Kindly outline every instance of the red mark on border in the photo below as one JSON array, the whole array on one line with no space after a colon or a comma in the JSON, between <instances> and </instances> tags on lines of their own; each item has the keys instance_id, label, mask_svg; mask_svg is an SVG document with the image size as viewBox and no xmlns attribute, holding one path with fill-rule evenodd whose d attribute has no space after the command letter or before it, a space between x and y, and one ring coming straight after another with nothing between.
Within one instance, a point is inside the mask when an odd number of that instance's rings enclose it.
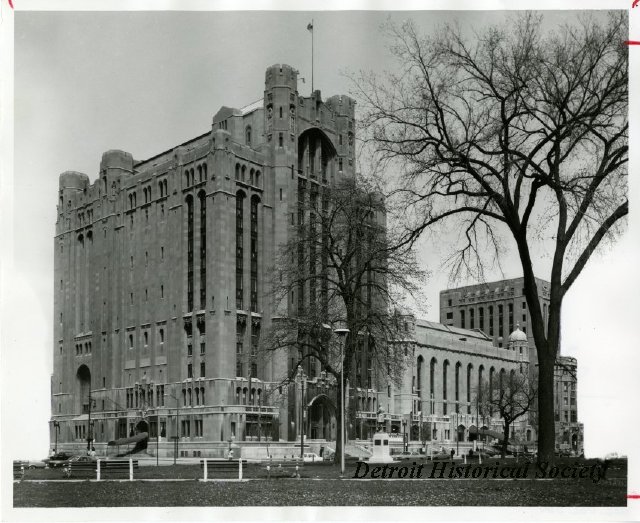
<instances>
[{"instance_id":1,"label":"red mark on border","mask_svg":"<svg viewBox=\"0 0 640 523\"><path fill-rule=\"evenodd\" d=\"M629 45L640 45L640 41L628 40L624 42L626 43L624 44Z\"/></svg>"},{"instance_id":2,"label":"red mark on border","mask_svg":"<svg viewBox=\"0 0 640 523\"><path fill-rule=\"evenodd\" d=\"M632 8L633 8L637 7L640 1L640 0L634 0L632 4Z\"/></svg>"},{"instance_id":3,"label":"red mark on border","mask_svg":"<svg viewBox=\"0 0 640 523\"><path fill-rule=\"evenodd\" d=\"M627 497L627 499L640 499L640 494L629 494L625 497Z\"/></svg>"},{"instance_id":4,"label":"red mark on border","mask_svg":"<svg viewBox=\"0 0 640 523\"><path fill-rule=\"evenodd\" d=\"M8 2L9 6L13 9L14 8L12 0L8 0ZM636 4L639 1L640 1L640 0L639 0L635 0Z\"/></svg>"}]
</instances>

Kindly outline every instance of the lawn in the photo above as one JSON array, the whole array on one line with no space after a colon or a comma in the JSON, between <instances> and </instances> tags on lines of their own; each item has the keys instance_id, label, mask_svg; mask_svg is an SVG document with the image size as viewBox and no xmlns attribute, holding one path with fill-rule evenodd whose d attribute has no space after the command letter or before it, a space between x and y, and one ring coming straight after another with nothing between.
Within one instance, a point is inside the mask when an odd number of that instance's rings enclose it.
<instances>
[{"instance_id":1,"label":"lawn","mask_svg":"<svg viewBox=\"0 0 640 523\"><path fill-rule=\"evenodd\" d=\"M539 480L529 479L503 481L488 479L451 479L405 480L401 479L365 481L354 479L338 479L339 469L331 464L305 465L301 480L287 478L264 480L265 474L263 467L250 464L245 470L246 482L196 481L202 477L199 465L183 465L140 468L137 478L183 478L187 481L173 481L99 482L92 481L66 482L45 480L62 477L61 471L29 471L23 482L14 482L14 507L216 506L356 506L360 505L391 506L626 506L626 462L621 461L610 464L606 477L596 483L590 478ZM347 465L347 478L352 478L355 471L355 462ZM425 467L423 478L430 476L430 468Z\"/></svg>"}]
</instances>

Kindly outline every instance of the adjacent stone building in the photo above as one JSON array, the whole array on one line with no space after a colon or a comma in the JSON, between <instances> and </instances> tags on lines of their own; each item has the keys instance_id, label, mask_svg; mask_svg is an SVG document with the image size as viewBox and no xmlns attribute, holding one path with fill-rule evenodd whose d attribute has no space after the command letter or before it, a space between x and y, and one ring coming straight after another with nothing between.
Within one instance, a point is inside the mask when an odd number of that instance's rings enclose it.
<instances>
[{"instance_id":1,"label":"adjacent stone building","mask_svg":"<svg viewBox=\"0 0 640 523\"><path fill-rule=\"evenodd\" d=\"M529 351L530 371L534 372L538 360L524 290L524 278L520 277L444 290L440 292L440 321L446 325L479 330L488 335L496 347L504 347L508 342L510 333L517 327L525 334ZM556 447L565 449L570 442L571 450L581 453L583 446L583 425L578 422L577 403L577 359L559 356L555 368L555 391ZM545 327L548 320L549 295L550 283L536 277L536 285L544 319Z\"/></svg>"}]
</instances>

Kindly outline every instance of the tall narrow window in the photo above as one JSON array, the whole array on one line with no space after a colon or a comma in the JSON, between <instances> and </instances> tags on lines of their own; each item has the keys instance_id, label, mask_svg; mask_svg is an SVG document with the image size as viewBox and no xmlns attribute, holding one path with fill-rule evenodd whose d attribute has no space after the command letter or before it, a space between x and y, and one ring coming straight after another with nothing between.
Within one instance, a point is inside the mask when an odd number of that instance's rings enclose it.
<instances>
[{"instance_id":1,"label":"tall narrow window","mask_svg":"<svg viewBox=\"0 0 640 523\"><path fill-rule=\"evenodd\" d=\"M508 305L509 323L509 335L514 329L514 310L513 303L509 303Z\"/></svg>"},{"instance_id":2,"label":"tall narrow window","mask_svg":"<svg viewBox=\"0 0 640 523\"><path fill-rule=\"evenodd\" d=\"M193 222L194 216L193 203L193 199L190 194L186 199L187 205L187 248L188 252L187 261L187 311L192 313L194 304L193 289L193 266L194 262L193 257L194 233L194 226Z\"/></svg>"},{"instance_id":3,"label":"tall narrow window","mask_svg":"<svg viewBox=\"0 0 640 523\"><path fill-rule=\"evenodd\" d=\"M243 210L245 194L241 191L237 193L236 200L236 310L243 310L243 279L244 275L243 266L244 262L243 253Z\"/></svg>"},{"instance_id":4,"label":"tall narrow window","mask_svg":"<svg viewBox=\"0 0 640 523\"><path fill-rule=\"evenodd\" d=\"M200 309L203 310L206 308L206 260L207 249L206 226L206 195L204 191L199 193L200 211Z\"/></svg>"},{"instance_id":5,"label":"tall narrow window","mask_svg":"<svg viewBox=\"0 0 640 523\"><path fill-rule=\"evenodd\" d=\"M489 309L489 336L493 336L494 334L494 311L493 306L489 306L488 311Z\"/></svg>"},{"instance_id":6,"label":"tall narrow window","mask_svg":"<svg viewBox=\"0 0 640 523\"><path fill-rule=\"evenodd\" d=\"M479 309L479 329L482 331L484 331L484 309L485 308L481 307Z\"/></svg>"},{"instance_id":7,"label":"tall narrow window","mask_svg":"<svg viewBox=\"0 0 640 523\"><path fill-rule=\"evenodd\" d=\"M251 200L251 232L251 252L250 275L251 279L250 300L250 308L252 312L258 312L258 206L259 200L255 195Z\"/></svg>"}]
</instances>

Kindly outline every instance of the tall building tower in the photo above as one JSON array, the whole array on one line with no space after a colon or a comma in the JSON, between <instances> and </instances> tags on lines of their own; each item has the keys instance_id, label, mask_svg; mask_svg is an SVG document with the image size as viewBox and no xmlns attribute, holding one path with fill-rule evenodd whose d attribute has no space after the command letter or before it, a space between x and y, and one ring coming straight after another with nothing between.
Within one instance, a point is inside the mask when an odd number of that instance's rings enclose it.
<instances>
[{"instance_id":1,"label":"tall building tower","mask_svg":"<svg viewBox=\"0 0 640 523\"><path fill-rule=\"evenodd\" d=\"M174 453L172 437L178 438L182 455L219 451L230 440L293 439L301 430L296 385L281 385L290 361L286 354L266 355L258 350L263 334L275 318L292 314L312 298L313 289L303 289L276 310L270 292L270 274L280 247L295 233L300 202L320 197L324 188L354 174L354 101L346 96L334 96L323 102L319 90L306 97L299 94L296 69L279 63L266 69L264 98L241 109L222 107L213 118L211 130L141 162L128 152L113 150L104 153L94 182L86 174L69 171L61 174L55 239L54 364L52 379L51 441L59 429L58 441L72 449L91 443L98 446L145 431L159 440L159 454ZM305 371L309 379L307 391L314 395L322 377L318 362L309 362ZM321 426L313 425L319 435L331 436L331 413L317 401Z\"/></svg>"}]
</instances>

